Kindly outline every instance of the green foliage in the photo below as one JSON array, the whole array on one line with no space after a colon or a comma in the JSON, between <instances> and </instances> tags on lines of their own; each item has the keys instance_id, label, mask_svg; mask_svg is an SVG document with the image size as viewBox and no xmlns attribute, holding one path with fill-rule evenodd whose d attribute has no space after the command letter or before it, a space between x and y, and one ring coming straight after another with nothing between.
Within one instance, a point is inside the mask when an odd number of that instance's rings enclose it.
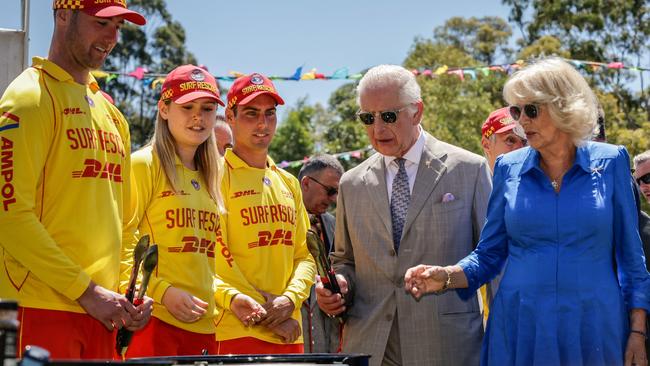
<instances>
[{"instance_id":1,"label":"green foliage","mask_svg":"<svg viewBox=\"0 0 650 366\"><path fill-rule=\"evenodd\" d=\"M507 46L512 33L511 28L503 18L495 17L470 18L454 17L445 22L444 26L438 27L434 30L434 37L437 41L451 46L470 55L477 60L489 65L495 61L497 52L499 52L507 57L513 52Z\"/></svg>"},{"instance_id":2,"label":"green foliage","mask_svg":"<svg viewBox=\"0 0 650 366\"><path fill-rule=\"evenodd\" d=\"M148 21L142 28L127 22L122 28L120 41L106 60L104 69L121 72L130 72L139 66L146 67L150 73L166 74L175 67L183 64L192 63L196 64L196 58L185 48L185 32L180 23L173 21L171 15L167 10L165 0L134 0L129 2L129 7L142 13ZM118 107L124 114L130 124L132 144L135 149L147 142L153 133L155 119L157 112L157 101L160 93L136 78L118 78L101 87L112 95Z\"/></svg>"},{"instance_id":3,"label":"green foliage","mask_svg":"<svg viewBox=\"0 0 650 366\"><path fill-rule=\"evenodd\" d=\"M307 105L306 99L300 99L295 107L289 109L286 119L280 125L277 129L271 145L269 149L269 154L276 162L301 160L313 154L314 150L314 140L313 135L314 129L313 120L316 116L319 108ZM295 173L293 169L287 169Z\"/></svg>"},{"instance_id":4,"label":"green foliage","mask_svg":"<svg viewBox=\"0 0 650 366\"><path fill-rule=\"evenodd\" d=\"M644 66L650 52L650 5L647 1L637 0L554 0L542 1L520 0L503 0L504 4L511 6L510 20L517 24L525 37L519 43L527 47L519 54L523 58L543 54L557 54L564 57L603 62L620 61L627 65ZM592 70L588 66L582 70L594 87L605 112L608 142L626 146L632 155L645 150L650 146L650 131L648 126L650 119L650 103L648 97L648 90L644 90L643 76L632 71ZM639 92L632 91L632 83L636 77L640 77L641 87Z\"/></svg>"}]
</instances>

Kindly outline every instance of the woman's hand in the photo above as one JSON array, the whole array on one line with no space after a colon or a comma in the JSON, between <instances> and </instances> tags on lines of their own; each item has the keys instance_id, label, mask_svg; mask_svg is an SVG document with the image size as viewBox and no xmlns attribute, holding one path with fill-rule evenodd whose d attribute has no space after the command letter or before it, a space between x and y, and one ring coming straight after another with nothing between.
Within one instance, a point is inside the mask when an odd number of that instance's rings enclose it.
<instances>
[{"instance_id":1,"label":"woman's hand","mask_svg":"<svg viewBox=\"0 0 650 366\"><path fill-rule=\"evenodd\" d=\"M162 299L162 303L171 314L177 319L186 323L191 323L200 319L206 312L209 304L198 298L180 289L170 286L165 292Z\"/></svg>"},{"instance_id":2,"label":"woman's hand","mask_svg":"<svg viewBox=\"0 0 650 366\"><path fill-rule=\"evenodd\" d=\"M645 336L641 334L637 333L631 332L629 336L625 353L625 366L630 366L634 365L639 366L647 366L648 364L645 346Z\"/></svg>"},{"instance_id":3,"label":"woman's hand","mask_svg":"<svg viewBox=\"0 0 650 366\"><path fill-rule=\"evenodd\" d=\"M405 274L404 281L405 290L415 298L418 299L425 294L441 290L446 282L449 276L445 267L426 265L422 265L422 264L408 269Z\"/></svg>"}]
</instances>

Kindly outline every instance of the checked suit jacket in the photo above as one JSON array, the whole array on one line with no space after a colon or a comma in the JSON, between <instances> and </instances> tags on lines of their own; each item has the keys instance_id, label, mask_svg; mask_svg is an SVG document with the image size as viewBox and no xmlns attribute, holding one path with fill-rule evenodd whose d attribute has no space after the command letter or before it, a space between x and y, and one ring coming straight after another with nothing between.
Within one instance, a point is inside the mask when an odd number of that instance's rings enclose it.
<instances>
[{"instance_id":1,"label":"checked suit jacket","mask_svg":"<svg viewBox=\"0 0 650 366\"><path fill-rule=\"evenodd\" d=\"M477 244L485 218L488 200L492 187L488 165L483 157L438 140L425 132L425 144L417 172L398 253L393 248L392 231L383 155L375 154L358 166L344 174L340 182L337 209L335 249L331 256L336 271L346 277L353 300L343 334L343 352L371 354L370 366L381 365L394 316L398 316L401 353L403 365L478 365L483 334L482 319L476 296L463 302L453 290L440 295L428 295L417 301L404 290L404 276L407 269L418 264L453 265L472 251ZM454 199L444 201L442 196L449 192Z\"/></svg>"}]
</instances>

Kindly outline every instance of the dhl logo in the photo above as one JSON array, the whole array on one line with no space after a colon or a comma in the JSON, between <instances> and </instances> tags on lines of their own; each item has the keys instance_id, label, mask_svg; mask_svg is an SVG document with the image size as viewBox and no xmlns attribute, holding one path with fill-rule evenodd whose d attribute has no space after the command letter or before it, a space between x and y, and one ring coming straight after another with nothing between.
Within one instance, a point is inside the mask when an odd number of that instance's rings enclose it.
<instances>
[{"instance_id":1,"label":"dhl logo","mask_svg":"<svg viewBox=\"0 0 650 366\"><path fill-rule=\"evenodd\" d=\"M199 253L206 254L210 258L214 258L215 252L214 250L215 246L215 242L208 239L191 236L186 236L182 238L183 246L173 247L168 247L168 252L173 253L178 253L182 252L187 253Z\"/></svg>"},{"instance_id":2,"label":"dhl logo","mask_svg":"<svg viewBox=\"0 0 650 366\"><path fill-rule=\"evenodd\" d=\"M106 164L96 160L92 159L86 159L84 163L86 167L82 170L72 172L72 178L95 178L106 179L111 180L115 182L122 182L121 168L121 164L111 163L107 162Z\"/></svg>"},{"instance_id":3,"label":"dhl logo","mask_svg":"<svg viewBox=\"0 0 650 366\"><path fill-rule=\"evenodd\" d=\"M258 232L258 241L249 243L247 248L252 249L258 247L268 246L272 246L280 244L291 246L293 245L292 236L292 231L286 231L282 229L277 229L273 234L269 231L262 231Z\"/></svg>"},{"instance_id":4,"label":"dhl logo","mask_svg":"<svg viewBox=\"0 0 650 366\"><path fill-rule=\"evenodd\" d=\"M190 194L185 192L185 191L182 190L178 192L170 191L162 191L160 196L159 197L159 198L163 198L173 196L183 196L188 195Z\"/></svg>"},{"instance_id":5,"label":"dhl logo","mask_svg":"<svg viewBox=\"0 0 650 366\"><path fill-rule=\"evenodd\" d=\"M69 114L76 115L82 115L86 113L80 109L82 108L76 107L72 107L70 108L65 108L63 112L65 116L66 115L71 115Z\"/></svg>"},{"instance_id":6,"label":"dhl logo","mask_svg":"<svg viewBox=\"0 0 650 366\"><path fill-rule=\"evenodd\" d=\"M259 192L255 192L255 190L251 189L253 190L247 190L234 192L232 196L230 197L231 199L238 198L246 196L250 196L260 194Z\"/></svg>"}]
</instances>

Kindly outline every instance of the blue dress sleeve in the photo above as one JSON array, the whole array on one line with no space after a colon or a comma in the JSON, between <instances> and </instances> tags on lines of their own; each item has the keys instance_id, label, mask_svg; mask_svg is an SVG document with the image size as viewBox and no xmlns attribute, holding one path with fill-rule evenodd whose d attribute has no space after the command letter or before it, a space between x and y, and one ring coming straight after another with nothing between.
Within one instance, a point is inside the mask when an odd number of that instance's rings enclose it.
<instances>
[{"instance_id":1,"label":"blue dress sleeve","mask_svg":"<svg viewBox=\"0 0 650 366\"><path fill-rule=\"evenodd\" d=\"M505 224L506 188L506 183L510 170L508 165L502 163L502 156L496 159L493 181L493 187L488 204L486 220L482 230L477 248L465 258L457 263L463 270L468 281L468 288L456 290L461 299L466 300L475 295L476 290L483 284L491 280L500 273L508 253L508 237Z\"/></svg>"},{"instance_id":2,"label":"blue dress sleeve","mask_svg":"<svg viewBox=\"0 0 650 366\"><path fill-rule=\"evenodd\" d=\"M650 312L650 276L646 270L644 254L638 227L638 211L634 196L632 178L630 174L629 157L624 147L620 146L618 155L615 159L613 204L614 214L614 246L619 279L626 305L628 309L643 308Z\"/></svg>"}]
</instances>

